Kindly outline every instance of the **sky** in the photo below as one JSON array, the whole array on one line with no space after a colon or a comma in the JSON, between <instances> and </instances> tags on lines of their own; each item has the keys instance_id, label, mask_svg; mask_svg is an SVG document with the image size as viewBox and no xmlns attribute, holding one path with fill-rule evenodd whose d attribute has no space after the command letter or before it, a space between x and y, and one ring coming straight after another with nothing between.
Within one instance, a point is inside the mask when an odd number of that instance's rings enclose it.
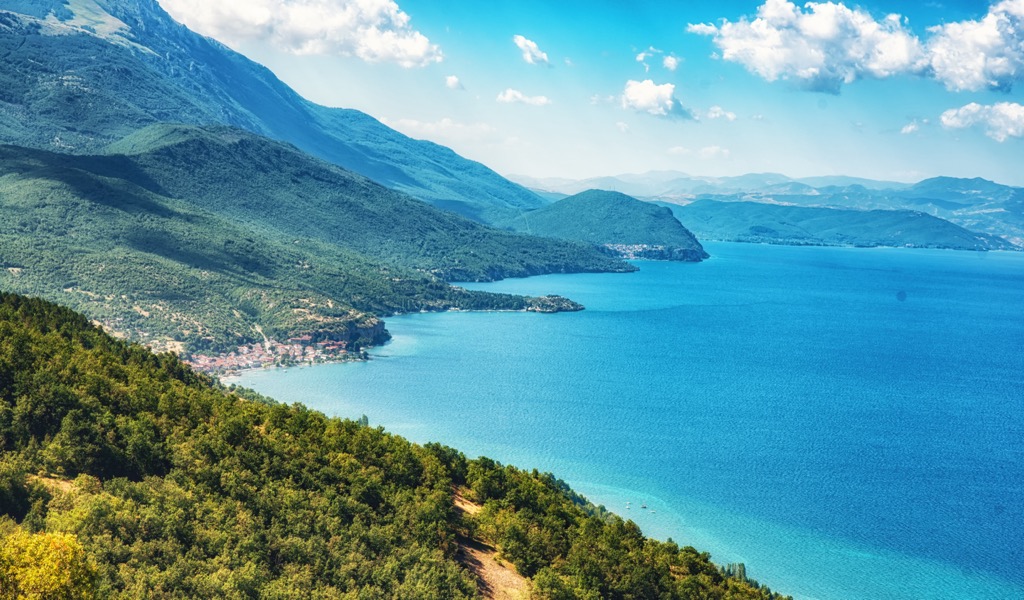
<instances>
[{"instance_id":1,"label":"sky","mask_svg":"<svg viewBox=\"0 0 1024 600\"><path fill-rule=\"evenodd\" d=\"M1012 185L1024 185L1024 0L939 2L793 3L784 0L693 2L685 0L625 3L617 0L491 0L486 3L446 0L158 0L171 15L199 33L213 37L266 66L305 97L323 105L359 109L413 138L435 141L505 174L576 179L665 169L712 177L771 171L792 176L844 175L908 182L934 176L981 177Z\"/></svg>"}]
</instances>

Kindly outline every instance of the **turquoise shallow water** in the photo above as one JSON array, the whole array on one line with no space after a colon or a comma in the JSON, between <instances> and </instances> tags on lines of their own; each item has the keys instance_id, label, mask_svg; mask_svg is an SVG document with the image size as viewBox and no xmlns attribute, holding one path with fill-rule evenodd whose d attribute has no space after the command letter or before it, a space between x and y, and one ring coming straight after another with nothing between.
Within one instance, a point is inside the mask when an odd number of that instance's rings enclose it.
<instances>
[{"instance_id":1,"label":"turquoise shallow water","mask_svg":"<svg viewBox=\"0 0 1024 600\"><path fill-rule=\"evenodd\" d=\"M1022 599L1024 588L1024 255L893 249L801 248L709 243L712 259L700 264L643 262L639 273L623 275L557 275L471 286L480 289L531 294L560 293L586 304L588 311L568 314L450 313L388 318L393 338L370 362L247 373L237 381L284 401L299 401L334 415L360 416L418 442L437 441L524 467L551 471L594 500L639 523L651 535L695 545L720 562L744 562L751 577L796 597L843 600Z\"/></svg>"}]
</instances>

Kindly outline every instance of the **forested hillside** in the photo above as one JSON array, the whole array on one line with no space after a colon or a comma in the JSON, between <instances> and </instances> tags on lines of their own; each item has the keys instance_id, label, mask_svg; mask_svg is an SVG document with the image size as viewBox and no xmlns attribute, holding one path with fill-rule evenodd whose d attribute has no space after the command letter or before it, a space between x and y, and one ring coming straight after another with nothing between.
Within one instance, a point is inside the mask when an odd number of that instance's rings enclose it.
<instances>
[{"instance_id":1,"label":"forested hillside","mask_svg":"<svg viewBox=\"0 0 1024 600\"><path fill-rule=\"evenodd\" d=\"M614 249L631 257L688 261L700 261L708 256L695 236L680 223L670 210L614 191L591 189L557 201L552 204L524 214L505 224L516 231L553 238L586 242Z\"/></svg>"},{"instance_id":2,"label":"forested hillside","mask_svg":"<svg viewBox=\"0 0 1024 600\"><path fill-rule=\"evenodd\" d=\"M183 344L186 350L229 350L242 343L310 334L362 344L381 342L386 336L379 317L399 312L450 309L579 309L578 305L467 291L444 283L446 279L486 279L550 272L634 269L585 246L497 231L405 196L282 144L235 129L155 125L119 144L112 155L78 156L0 145L0 289L45 297L73 307L132 339L161 344Z\"/></svg>"},{"instance_id":3,"label":"forested hillside","mask_svg":"<svg viewBox=\"0 0 1024 600\"><path fill-rule=\"evenodd\" d=\"M112 339L73 311L39 300L0 293L0 594L4 597L75 598L480 598L479 582L459 556L459 548L473 538L493 546L530 581L535 598L779 598L764 587L726 574L695 549L644 538L635 525L594 507L551 476L504 466L486 459L470 460L455 450L436 445L419 446L360 422L327 417L298 405L285 406L246 391L221 389L168 354L156 355L141 347ZM475 514L457 511L453 499L456 492L483 507Z\"/></svg>"}]
</instances>

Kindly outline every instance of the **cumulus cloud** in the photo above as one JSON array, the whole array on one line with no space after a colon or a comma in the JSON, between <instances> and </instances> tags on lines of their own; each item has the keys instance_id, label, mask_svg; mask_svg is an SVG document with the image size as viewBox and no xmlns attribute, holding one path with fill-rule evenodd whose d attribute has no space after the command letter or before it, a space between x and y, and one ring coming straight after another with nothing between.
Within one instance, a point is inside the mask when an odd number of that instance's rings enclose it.
<instances>
[{"instance_id":1,"label":"cumulus cloud","mask_svg":"<svg viewBox=\"0 0 1024 600\"><path fill-rule=\"evenodd\" d=\"M620 121L616 123L616 127L621 133L625 134L629 132L630 128L628 124Z\"/></svg>"},{"instance_id":2,"label":"cumulus cloud","mask_svg":"<svg viewBox=\"0 0 1024 600\"><path fill-rule=\"evenodd\" d=\"M522 53L522 57L524 61L530 64L549 64L548 54L540 50L537 44L521 35L517 35L513 36L513 41Z\"/></svg>"},{"instance_id":3,"label":"cumulus cloud","mask_svg":"<svg viewBox=\"0 0 1024 600\"><path fill-rule=\"evenodd\" d=\"M658 116L665 117L676 116L686 118L692 118L690 112L684 108L675 96L675 85L668 83L659 85L649 79L642 81L628 80L621 98L621 104L623 108Z\"/></svg>"},{"instance_id":4,"label":"cumulus cloud","mask_svg":"<svg viewBox=\"0 0 1024 600\"><path fill-rule=\"evenodd\" d=\"M725 119L729 121L734 121L737 117L735 113L726 110L717 105L710 108L707 113L707 117L710 119Z\"/></svg>"},{"instance_id":5,"label":"cumulus cloud","mask_svg":"<svg viewBox=\"0 0 1024 600\"><path fill-rule=\"evenodd\" d=\"M1008 102L1002 102L991 105L983 105L976 103L970 103L960 108L947 110L940 116L940 122L944 127L952 129L959 129L977 126L982 127L987 135L996 141L1003 142L1012 137L1017 138L1024 137L1024 105Z\"/></svg>"},{"instance_id":6,"label":"cumulus cloud","mask_svg":"<svg viewBox=\"0 0 1024 600\"><path fill-rule=\"evenodd\" d=\"M461 90L465 89L460 80L456 75L450 75L445 78L445 84L447 88L455 90Z\"/></svg>"},{"instance_id":7,"label":"cumulus cloud","mask_svg":"<svg viewBox=\"0 0 1024 600\"><path fill-rule=\"evenodd\" d=\"M730 157L731 153L728 149L715 145L702 148L698 151L698 157L704 160L725 159Z\"/></svg>"},{"instance_id":8,"label":"cumulus cloud","mask_svg":"<svg viewBox=\"0 0 1024 600\"><path fill-rule=\"evenodd\" d=\"M650 72L650 65L648 61L659 56L663 55L661 63L664 68L670 71L674 71L683 60L671 54L665 54L664 51L653 46L651 46L635 55L635 61L642 64L646 72Z\"/></svg>"},{"instance_id":9,"label":"cumulus cloud","mask_svg":"<svg viewBox=\"0 0 1024 600\"><path fill-rule=\"evenodd\" d=\"M161 5L176 19L195 31L231 44L251 40L267 41L289 52L297 54L332 54L357 57L368 62L393 62L405 67L417 67L443 61L441 49L425 36L411 27L409 16L392 0L217 0L160 0Z\"/></svg>"},{"instance_id":10,"label":"cumulus cloud","mask_svg":"<svg viewBox=\"0 0 1024 600\"><path fill-rule=\"evenodd\" d=\"M908 135L917 132L920 128L919 122L915 120L905 125L901 128L900 133L904 135Z\"/></svg>"},{"instance_id":11,"label":"cumulus cloud","mask_svg":"<svg viewBox=\"0 0 1024 600\"><path fill-rule=\"evenodd\" d=\"M544 96L527 96L518 90L508 88L497 96L496 101L503 103L521 103L534 106L543 106L551 104L551 100Z\"/></svg>"},{"instance_id":12,"label":"cumulus cloud","mask_svg":"<svg viewBox=\"0 0 1024 600\"><path fill-rule=\"evenodd\" d=\"M904 28L902 18L891 13L879 22L863 9L850 9L840 2L806 3L806 11L787 0L766 0L753 21L743 17L737 22L722 21L720 25L690 24L687 30L693 33L712 36L724 60L735 61L769 81L782 79L796 81L816 91L838 92L841 85L866 77L882 78L920 68L923 64L924 52L919 40Z\"/></svg>"},{"instance_id":13,"label":"cumulus cloud","mask_svg":"<svg viewBox=\"0 0 1024 600\"><path fill-rule=\"evenodd\" d=\"M739 63L768 81L790 80L814 90L837 93L842 85L864 78L885 78L900 74L913 74L932 77L953 91L975 91L983 89L1010 90L1014 83L1024 78L1024 0L1003 0L992 5L983 18L949 23L929 28L927 39L923 40L911 32L901 16L892 13L878 21L865 10L834 2L809 2L801 8L788 0L766 0L753 19L743 17L734 23L724 19L718 24L689 24L688 32L712 37L722 59Z\"/></svg>"},{"instance_id":14,"label":"cumulus cloud","mask_svg":"<svg viewBox=\"0 0 1024 600\"><path fill-rule=\"evenodd\" d=\"M927 45L930 66L935 77L952 91L978 90L986 88L1009 90L1014 82L1024 77L1024 0L1006 0L992 6L985 17L980 20L970 20L945 24L930 29L932 36Z\"/></svg>"}]
</instances>

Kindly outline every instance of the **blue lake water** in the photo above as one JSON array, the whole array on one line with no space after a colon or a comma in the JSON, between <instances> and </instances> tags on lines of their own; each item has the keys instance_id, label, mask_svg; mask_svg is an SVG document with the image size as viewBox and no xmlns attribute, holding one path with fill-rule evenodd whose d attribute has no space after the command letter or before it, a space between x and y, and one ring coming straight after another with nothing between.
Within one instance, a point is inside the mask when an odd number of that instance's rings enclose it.
<instances>
[{"instance_id":1,"label":"blue lake water","mask_svg":"<svg viewBox=\"0 0 1024 600\"><path fill-rule=\"evenodd\" d=\"M551 471L594 500L637 522L648 534L707 549L717 562L745 562L748 574L771 587L804 599L857 600L1022 599L1024 589L1024 254L890 249L803 248L733 244L707 244L713 258L701 264L642 262L635 274L558 275L473 285L476 289L531 294L559 293L586 304L586 312L549 315L514 313L450 313L402 316L386 320L395 340L375 351L371 362L245 373L237 382L287 402L298 401L333 415L359 417L418 442L436 441L523 467Z\"/></svg>"}]
</instances>

